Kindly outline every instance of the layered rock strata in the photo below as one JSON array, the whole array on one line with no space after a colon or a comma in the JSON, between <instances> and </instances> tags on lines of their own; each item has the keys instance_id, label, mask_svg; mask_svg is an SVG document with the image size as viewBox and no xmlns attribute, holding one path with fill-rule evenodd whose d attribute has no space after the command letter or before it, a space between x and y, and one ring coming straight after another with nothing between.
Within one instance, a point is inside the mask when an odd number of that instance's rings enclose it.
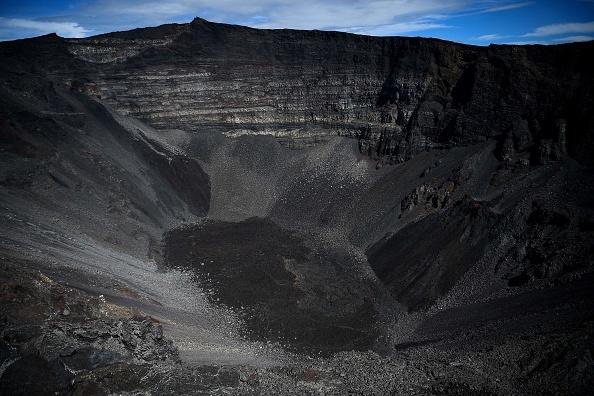
<instances>
[{"instance_id":1,"label":"layered rock strata","mask_svg":"<svg viewBox=\"0 0 594 396\"><path fill-rule=\"evenodd\" d=\"M84 89L103 98L122 113L144 119L157 128L176 128L198 132L213 128L292 137L295 128L304 137L338 134L359 138L361 152L388 162L401 162L426 149L477 142L489 138L501 139L501 151L528 152L535 163L545 161L566 150L581 161L589 161L594 135L594 120L589 110L593 105L592 43L551 46L502 46L476 47L431 39L396 37L367 37L334 32L278 30L261 30L208 22L198 18L188 25L172 25L104 35L87 39L63 40L63 44L74 58L85 61Z\"/></svg>"}]
</instances>

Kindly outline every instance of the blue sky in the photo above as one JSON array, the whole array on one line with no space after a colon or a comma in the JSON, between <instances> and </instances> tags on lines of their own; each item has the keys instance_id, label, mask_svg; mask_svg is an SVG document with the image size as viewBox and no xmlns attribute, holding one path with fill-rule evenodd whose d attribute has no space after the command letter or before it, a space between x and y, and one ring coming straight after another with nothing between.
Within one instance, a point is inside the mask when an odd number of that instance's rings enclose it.
<instances>
[{"instance_id":1,"label":"blue sky","mask_svg":"<svg viewBox=\"0 0 594 396\"><path fill-rule=\"evenodd\" d=\"M197 16L213 21L239 24L262 28L288 28L334 30L383 36L396 35L434 37L472 44L485 45L492 43L536 43L551 44L594 39L594 0L557 0L545 1L497 0L293 0L148 0L0 0L0 40L11 40L54 32L64 37L83 37L107 32L174 22L185 23Z\"/></svg>"}]
</instances>

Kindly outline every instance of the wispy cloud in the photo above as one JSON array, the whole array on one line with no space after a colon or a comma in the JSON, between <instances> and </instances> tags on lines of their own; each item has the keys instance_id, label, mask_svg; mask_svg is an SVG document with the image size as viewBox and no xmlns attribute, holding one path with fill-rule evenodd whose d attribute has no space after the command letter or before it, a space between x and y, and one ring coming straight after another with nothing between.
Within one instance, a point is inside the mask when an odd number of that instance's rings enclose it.
<instances>
[{"instance_id":1,"label":"wispy cloud","mask_svg":"<svg viewBox=\"0 0 594 396\"><path fill-rule=\"evenodd\" d=\"M451 26L444 24L420 20L416 21L406 22L375 26L353 27L344 28L338 30L359 34L378 36L395 35L409 33L419 32L431 29L442 29L451 27Z\"/></svg>"},{"instance_id":2,"label":"wispy cloud","mask_svg":"<svg viewBox=\"0 0 594 396\"><path fill-rule=\"evenodd\" d=\"M557 38L552 41L564 43L571 42L581 42L590 41L594 40L594 36L582 35L578 35L574 36L570 36L558 38Z\"/></svg>"},{"instance_id":3,"label":"wispy cloud","mask_svg":"<svg viewBox=\"0 0 594 396\"><path fill-rule=\"evenodd\" d=\"M512 41L503 43L501 44L510 45L533 45L537 44L542 45L547 45L548 43L544 41L528 40L524 41L520 40L518 41Z\"/></svg>"},{"instance_id":4,"label":"wispy cloud","mask_svg":"<svg viewBox=\"0 0 594 396\"><path fill-rule=\"evenodd\" d=\"M499 34L485 34L487 35L483 35L476 38L476 40L481 41L490 41L500 39L504 37Z\"/></svg>"},{"instance_id":5,"label":"wispy cloud","mask_svg":"<svg viewBox=\"0 0 594 396\"><path fill-rule=\"evenodd\" d=\"M468 1L465 8L456 13L449 16L463 17L481 14L485 14L509 11L526 7L537 4L533 1L515 2L496 0L477 0L473 1Z\"/></svg>"},{"instance_id":6,"label":"wispy cloud","mask_svg":"<svg viewBox=\"0 0 594 396\"><path fill-rule=\"evenodd\" d=\"M441 37L464 37L464 31L473 31L467 35L472 42L499 41L511 35L486 34L477 38L476 15L486 18L487 14L508 12L530 6L540 6L538 1L505 0L296 0L83 0L73 7L61 9L57 7L54 15L47 15L41 20L18 14L5 15L0 20L0 37L18 38L53 32L66 37L78 37L105 32L164 24L189 22L196 15L212 21L240 24L260 28L284 28L334 30L373 35L435 34L436 29L452 29ZM521 37L546 37L551 30L558 30L557 36L589 35L592 31L587 23L542 26ZM506 26L500 26L501 21L483 28L506 33Z\"/></svg>"},{"instance_id":7,"label":"wispy cloud","mask_svg":"<svg viewBox=\"0 0 594 396\"><path fill-rule=\"evenodd\" d=\"M331 0L324 1L314 0L251 0L175 0L167 2L152 0L142 2L135 0L94 0L81 11L80 15L93 15L93 24L126 24L141 22L145 26L180 21L183 17L187 20L194 16L201 16L214 21L237 23L259 28L283 28L337 30L363 34L386 35L393 35L447 27L448 25L437 20L444 16L461 11L469 5L469 0Z\"/></svg>"},{"instance_id":8,"label":"wispy cloud","mask_svg":"<svg viewBox=\"0 0 594 396\"><path fill-rule=\"evenodd\" d=\"M559 35L570 34L575 34L594 33L594 21L590 22L578 23L571 23L553 24L549 25L541 26L537 28L532 32L526 34L522 37L543 37Z\"/></svg>"},{"instance_id":9,"label":"wispy cloud","mask_svg":"<svg viewBox=\"0 0 594 396\"><path fill-rule=\"evenodd\" d=\"M525 1L527 2L522 2L512 3L495 6L490 7L483 10L482 12L487 13L506 11L521 8L523 8L531 5L535 3L532 1Z\"/></svg>"},{"instance_id":10,"label":"wispy cloud","mask_svg":"<svg viewBox=\"0 0 594 396\"><path fill-rule=\"evenodd\" d=\"M2 37L10 36L10 32L14 30L19 30L29 32L33 35L38 35L50 33L56 33L61 36L66 37L85 37L91 32L76 22L60 22L12 18L0 17L0 32L2 32Z\"/></svg>"}]
</instances>

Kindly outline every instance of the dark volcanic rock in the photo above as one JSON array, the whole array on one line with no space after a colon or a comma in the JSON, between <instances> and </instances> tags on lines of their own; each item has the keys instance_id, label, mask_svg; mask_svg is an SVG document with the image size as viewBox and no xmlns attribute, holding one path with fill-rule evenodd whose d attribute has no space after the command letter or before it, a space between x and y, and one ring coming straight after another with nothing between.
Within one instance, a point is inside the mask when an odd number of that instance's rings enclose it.
<instances>
[{"instance_id":1,"label":"dark volcanic rock","mask_svg":"<svg viewBox=\"0 0 594 396\"><path fill-rule=\"evenodd\" d=\"M249 219L239 223L212 222L194 227L177 229L168 234L165 248L166 265L173 267L190 268L195 271L201 283L209 292L209 298L216 303L221 303L233 308L243 315L247 325L247 336L252 339L281 341L289 348L309 352L330 352L340 350L366 350L372 347L378 331L375 327L376 305L379 294L373 290L373 285L363 283L347 272L350 259L343 253L323 252L307 246L302 237L282 229L270 221L261 219ZM340 284L334 284L337 278L341 279Z\"/></svg>"},{"instance_id":2,"label":"dark volcanic rock","mask_svg":"<svg viewBox=\"0 0 594 396\"><path fill-rule=\"evenodd\" d=\"M592 389L594 193L593 42L546 46L469 46L433 39L360 36L334 32L254 29L196 20L189 24L164 26L69 40L52 35L0 44L0 394L497 394L586 393Z\"/></svg>"},{"instance_id":3,"label":"dark volcanic rock","mask_svg":"<svg viewBox=\"0 0 594 396\"><path fill-rule=\"evenodd\" d=\"M0 379L0 389L3 394L12 395L35 395L58 394L67 394L71 388L71 380L72 376L58 360L48 362L37 356L32 355L28 355L18 359L17 361L8 366Z\"/></svg>"},{"instance_id":4,"label":"dark volcanic rock","mask_svg":"<svg viewBox=\"0 0 594 396\"><path fill-rule=\"evenodd\" d=\"M60 84L55 84L34 74L27 74L27 78L12 72L3 71L0 89L0 185L7 194L19 194L28 191L27 199L58 212L69 206L64 212L84 214L89 218L80 225L89 233L115 244L122 244L114 239L114 229L124 229L135 241L126 246L127 250L145 249L146 244L160 236L172 217L183 218L206 215L210 204L210 180L197 161L182 155L163 143L144 126L122 123L118 115L87 96L72 91Z\"/></svg>"},{"instance_id":5,"label":"dark volcanic rock","mask_svg":"<svg viewBox=\"0 0 594 396\"><path fill-rule=\"evenodd\" d=\"M411 310L426 307L438 297L445 294L458 280L481 256L488 242L490 230L494 222L494 215L480 202L467 199L458 203L445 215L434 214L406 227L393 236L372 246L367 252L371 266L383 282L387 284L397 300L401 301Z\"/></svg>"}]
</instances>

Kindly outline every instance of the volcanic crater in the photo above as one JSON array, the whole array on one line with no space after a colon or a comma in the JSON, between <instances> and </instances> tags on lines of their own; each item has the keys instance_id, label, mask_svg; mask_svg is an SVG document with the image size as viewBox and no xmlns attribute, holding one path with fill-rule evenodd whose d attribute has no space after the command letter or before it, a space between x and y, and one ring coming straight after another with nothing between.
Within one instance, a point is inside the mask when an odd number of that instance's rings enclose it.
<instances>
[{"instance_id":1,"label":"volcanic crater","mask_svg":"<svg viewBox=\"0 0 594 396\"><path fill-rule=\"evenodd\" d=\"M53 35L0 43L0 289L0 394L470 394L588 393L594 386L594 171L594 42L554 45L476 47L433 39L361 36L335 32L257 29L214 23L198 18L188 24L174 24L70 40Z\"/></svg>"}]
</instances>

